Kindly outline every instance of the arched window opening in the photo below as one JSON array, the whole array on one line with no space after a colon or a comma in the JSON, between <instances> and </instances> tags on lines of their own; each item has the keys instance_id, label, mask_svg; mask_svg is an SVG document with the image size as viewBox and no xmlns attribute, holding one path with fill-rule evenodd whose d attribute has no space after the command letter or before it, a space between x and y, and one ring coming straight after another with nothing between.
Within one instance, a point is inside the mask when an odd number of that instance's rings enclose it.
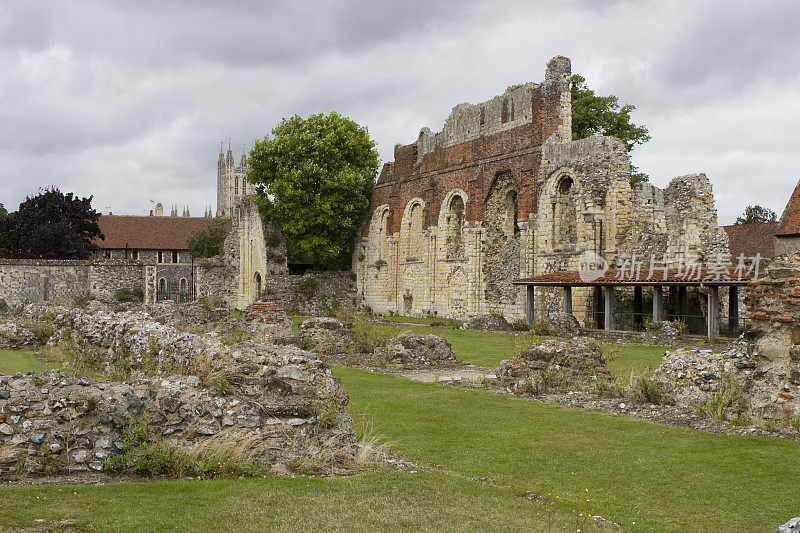
<instances>
[{"instance_id":1,"label":"arched window opening","mask_svg":"<svg viewBox=\"0 0 800 533\"><path fill-rule=\"evenodd\" d=\"M463 233L463 227L465 219L465 207L463 199L460 195L455 195L451 200L448 209L448 215L446 219L447 226L446 233L447 257L449 259L461 258L464 256Z\"/></svg>"},{"instance_id":2,"label":"arched window opening","mask_svg":"<svg viewBox=\"0 0 800 533\"><path fill-rule=\"evenodd\" d=\"M558 183L553 221L554 225L553 247L559 249L573 248L577 243L577 213L575 205L576 201L573 194L573 178L564 175Z\"/></svg>"},{"instance_id":3,"label":"arched window opening","mask_svg":"<svg viewBox=\"0 0 800 533\"><path fill-rule=\"evenodd\" d=\"M569 194L571 190L573 183L573 179L568 176L564 176L560 181L558 186L558 190L560 194L565 195Z\"/></svg>"},{"instance_id":4,"label":"arched window opening","mask_svg":"<svg viewBox=\"0 0 800 533\"><path fill-rule=\"evenodd\" d=\"M162 277L162 278L159 279L158 291L161 293L166 293L167 289L167 286L166 279Z\"/></svg>"},{"instance_id":5,"label":"arched window opening","mask_svg":"<svg viewBox=\"0 0 800 533\"><path fill-rule=\"evenodd\" d=\"M381 260L386 260L388 257L388 225L389 211L385 210L381 216L379 230L379 236L378 259Z\"/></svg>"},{"instance_id":6,"label":"arched window opening","mask_svg":"<svg viewBox=\"0 0 800 533\"><path fill-rule=\"evenodd\" d=\"M517 192L513 190L509 190L504 199L503 206L502 223L503 233L508 237L512 237L518 233L519 233L518 218L518 213Z\"/></svg>"},{"instance_id":7,"label":"arched window opening","mask_svg":"<svg viewBox=\"0 0 800 533\"><path fill-rule=\"evenodd\" d=\"M422 205L418 203L414 203L411 208L406 225L406 237L407 253L406 260L411 261L416 261L421 260L422 254L423 224L423 210Z\"/></svg>"},{"instance_id":8,"label":"arched window opening","mask_svg":"<svg viewBox=\"0 0 800 533\"><path fill-rule=\"evenodd\" d=\"M262 280L261 276L259 272L256 272L254 276L254 283L256 295L257 298L259 298L262 291Z\"/></svg>"},{"instance_id":9,"label":"arched window opening","mask_svg":"<svg viewBox=\"0 0 800 533\"><path fill-rule=\"evenodd\" d=\"M180 278L179 288L181 295L186 295L188 291L188 283L186 279L187 278Z\"/></svg>"}]
</instances>

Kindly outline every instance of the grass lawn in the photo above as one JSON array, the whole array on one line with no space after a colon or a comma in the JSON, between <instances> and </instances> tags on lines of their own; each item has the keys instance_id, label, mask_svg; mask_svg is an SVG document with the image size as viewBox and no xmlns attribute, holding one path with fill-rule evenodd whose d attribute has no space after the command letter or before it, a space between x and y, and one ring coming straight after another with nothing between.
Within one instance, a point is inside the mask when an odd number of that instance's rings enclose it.
<instances>
[{"instance_id":1,"label":"grass lawn","mask_svg":"<svg viewBox=\"0 0 800 533\"><path fill-rule=\"evenodd\" d=\"M570 509L561 505L547 506L525 500L508 488L488 486L445 473L394 473L360 475L348 478L271 478L254 480L172 481L115 484L103 486L28 486L0 488L4 504L0 510L0 529L32 526L37 518L52 524L66 518L77 520L78 531L414 531L546 531L575 531L577 525L584 531L594 530Z\"/></svg>"},{"instance_id":2,"label":"grass lawn","mask_svg":"<svg viewBox=\"0 0 800 533\"><path fill-rule=\"evenodd\" d=\"M438 323L446 325L451 328L456 329L464 322L458 320L449 318L427 317L421 317L405 316L393 315L391 316L385 316L381 318L389 321L396 322L415 324L429 325L433 323Z\"/></svg>"},{"instance_id":3,"label":"grass lawn","mask_svg":"<svg viewBox=\"0 0 800 533\"><path fill-rule=\"evenodd\" d=\"M670 427L578 409L569 409L487 392L406 381L395 377L339 366L334 370L351 396L351 410L364 415L399 451L427 465L437 465L467 477L488 477L520 494L528 490L553 496L578 510L588 510L620 523L634 531L768 531L800 513L800 503L796 491L796 472L800 459L800 443L775 438L726 436Z\"/></svg>"},{"instance_id":4,"label":"grass lawn","mask_svg":"<svg viewBox=\"0 0 800 533\"><path fill-rule=\"evenodd\" d=\"M607 360L607 366L612 375L621 378L628 376L632 372L636 375L650 375L659 366L666 351L675 349L671 347L639 345L630 345L605 343L601 345L604 354Z\"/></svg>"},{"instance_id":5,"label":"grass lawn","mask_svg":"<svg viewBox=\"0 0 800 533\"><path fill-rule=\"evenodd\" d=\"M0 350L0 373L9 374L13 374L33 371L38 372L62 368L58 363L43 361L35 358L30 352L22 350Z\"/></svg>"},{"instance_id":6,"label":"grass lawn","mask_svg":"<svg viewBox=\"0 0 800 533\"><path fill-rule=\"evenodd\" d=\"M0 529L31 527L38 518L52 525L65 518L78 520L78 530L303 530L425 530L592 531L579 514L600 514L635 531L768 531L800 513L795 486L796 467L800 462L800 443L778 439L716 435L533 402L494 393L413 382L345 367L334 367L351 397L350 409L359 425L370 426L392 443L393 450L425 466L441 465L432 472L413 474L393 472L365 474L348 478L318 478L193 481L160 481L92 486L0 486ZM8 353L1 364L31 365L40 362L23 353ZM548 506L525 501L522 497L528 490L549 496L558 503ZM489 477L493 487L469 481L474 477ZM637 364L634 350L625 356Z\"/></svg>"}]
</instances>

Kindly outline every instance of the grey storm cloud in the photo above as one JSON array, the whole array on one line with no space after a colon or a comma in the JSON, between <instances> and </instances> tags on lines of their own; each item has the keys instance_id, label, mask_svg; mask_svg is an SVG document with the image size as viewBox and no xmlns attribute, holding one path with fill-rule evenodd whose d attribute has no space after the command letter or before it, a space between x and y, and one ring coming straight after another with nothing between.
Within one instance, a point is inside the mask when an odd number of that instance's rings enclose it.
<instances>
[{"instance_id":1,"label":"grey storm cloud","mask_svg":"<svg viewBox=\"0 0 800 533\"><path fill-rule=\"evenodd\" d=\"M663 187L674 175L705 171L714 184L721 223L729 223L749 204L760 203L780 212L799 175L796 124L800 118L800 40L794 26L800 15L797 2L687 2L580 1L559 3L500 1L328 1L308 2L3 2L0 12L0 202L12 209L28 195L49 184L95 198L96 208L121 213L146 213L152 202L189 206L195 216L215 203L216 153L230 139L238 158L253 139L265 136L282 117L337 110L369 128L384 161L390 160L395 142L411 143L423 126L439 130L453 105L489 99L513 84L543 79L545 61L556 54L566 55L599 93L613 93L637 106L633 120L648 125L654 140L634 150L633 161Z\"/></svg>"}]
</instances>

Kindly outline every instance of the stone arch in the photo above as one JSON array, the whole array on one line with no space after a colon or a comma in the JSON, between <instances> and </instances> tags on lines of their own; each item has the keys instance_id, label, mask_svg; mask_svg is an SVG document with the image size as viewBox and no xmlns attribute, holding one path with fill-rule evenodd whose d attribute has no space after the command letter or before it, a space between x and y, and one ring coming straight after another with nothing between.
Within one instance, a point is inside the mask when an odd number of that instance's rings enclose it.
<instances>
[{"instance_id":1,"label":"stone arch","mask_svg":"<svg viewBox=\"0 0 800 533\"><path fill-rule=\"evenodd\" d=\"M388 204L384 204L375 209L371 218L368 236L369 247L368 252L371 261L376 261L380 260L387 261L388 257L389 222L390 210Z\"/></svg>"},{"instance_id":2,"label":"stone arch","mask_svg":"<svg viewBox=\"0 0 800 533\"><path fill-rule=\"evenodd\" d=\"M579 191L580 187L571 169L561 169L552 175L549 185L549 195L551 204L550 208L552 212L552 246L554 250L572 249L577 245L578 237Z\"/></svg>"},{"instance_id":3,"label":"stone arch","mask_svg":"<svg viewBox=\"0 0 800 533\"><path fill-rule=\"evenodd\" d=\"M167 291L167 283L166 278L162 277L159 279L158 286L158 292L162 293L166 293Z\"/></svg>"},{"instance_id":4,"label":"stone arch","mask_svg":"<svg viewBox=\"0 0 800 533\"><path fill-rule=\"evenodd\" d=\"M424 213L425 203L422 199L417 197L408 202L404 214L401 224L400 232L401 246L401 255L408 261L421 260L423 255L423 245Z\"/></svg>"},{"instance_id":5,"label":"stone arch","mask_svg":"<svg viewBox=\"0 0 800 533\"><path fill-rule=\"evenodd\" d=\"M188 292L188 282L186 278L181 278L179 282L179 291L182 295L186 295Z\"/></svg>"},{"instance_id":6,"label":"stone arch","mask_svg":"<svg viewBox=\"0 0 800 533\"><path fill-rule=\"evenodd\" d=\"M258 299L262 291L262 278L260 272L256 271L253 278L253 285L256 299Z\"/></svg>"},{"instance_id":7,"label":"stone arch","mask_svg":"<svg viewBox=\"0 0 800 533\"><path fill-rule=\"evenodd\" d=\"M466 222L466 211L467 195L462 189L454 189L447 194L442 202L440 210L438 226L440 233L444 234L446 249L446 257L450 259L463 258L465 245L464 240L463 228Z\"/></svg>"}]
</instances>

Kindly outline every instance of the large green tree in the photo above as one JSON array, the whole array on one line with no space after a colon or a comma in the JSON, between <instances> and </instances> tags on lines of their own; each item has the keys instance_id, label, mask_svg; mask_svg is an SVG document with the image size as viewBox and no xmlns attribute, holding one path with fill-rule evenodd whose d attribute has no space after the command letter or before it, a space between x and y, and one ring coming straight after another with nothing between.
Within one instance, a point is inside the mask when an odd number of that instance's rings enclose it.
<instances>
[{"instance_id":1,"label":"large green tree","mask_svg":"<svg viewBox=\"0 0 800 533\"><path fill-rule=\"evenodd\" d=\"M777 218L775 212L770 209L757 205L746 206L744 214L738 217L735 223L736 225L740 225L752 223L759 223L776 222Z\"/></svg>"},{"instance_id":2,"label":"large green tree","mask_svg":"<svg viewBox=\"0 0 800 533\"><path fill-rule=\"evenodd\" d=\"M571 78L572 122L572 132L573 140L585 138L594 134L609 135L619 139L625 143L629 152L635 145L645 143L651 139L648 129L644 126L634 124L631 120L631 113L636 107L630 104L620 104L618 96L612 95L604 96L598 95L586 85L586 79L578 74L573 74ZM643 181L648 181L649 177L632 165L631 185Z\"/></svg>"},{"instance_id":3,"label":"large green tree","mask_svg":"<svg viewBox=\"0 0 800 533\"><path fill-rule=\"evenodd\" d=\"M187 239L187 247L194 259L200 259L222 254L225 239L228 233L225 226L225 219L219 218L209 222L204 228L190 234Z\"/></svg>"},{"instance_id":4,"label":"large green tree","mask_svg":"<svg viewBox=\"0 0 800 533\"><path fill-rule=\"evenodd\" d=\"M296 115L284 120L272 130L272 135L256 142L248 161L248 181L259 185L259 209L266 222L276 222L282 226L287 244L287 255L294 258L309 258L317 265L344 266L349 262L358 225L367 212L379 162L374 140L369 137L367 129L332 111L329 115L316 114L304 119Z\"/></svg>"}]
</instances>

